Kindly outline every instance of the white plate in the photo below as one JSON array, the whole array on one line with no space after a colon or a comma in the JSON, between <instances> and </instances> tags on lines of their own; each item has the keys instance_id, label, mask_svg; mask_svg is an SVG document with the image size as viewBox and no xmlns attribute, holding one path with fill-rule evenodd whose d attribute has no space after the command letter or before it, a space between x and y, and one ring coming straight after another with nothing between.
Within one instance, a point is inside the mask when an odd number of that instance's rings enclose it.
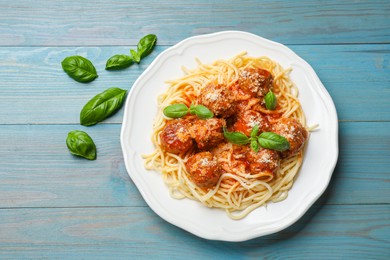
<instances>
[{"instance_id":1,"label":"white plate","mask_svg":"<svg viewBox=\"0 0 390 260\"><path fill-rule=\"evenodd\" d=\"M338 153L338 122L335 107L330 96L310 65L285 46L246 32L234 31L227 31L188 38L161 53L135 82L127 98L121 132L121 143L127 171L147 203L158 215L167 221L200 237L208 239L228 241L242 241L269 234L279 231L289 226L298 220L320 196L326 189L337 161ZM288 198L278 203L270 203L265 207L260 207L241 220L233 220L228 217L223 210L207 208L198 202L187 199L178 200L171 198L159 172L148 171L144 170L142 155L152 152L153 148L151 141L152 125L157 109L157 96L168 88L164 81L177 78L183 75L181 67L196 68L195 58L199 58L203 63L208 63L218 59L227 59L243 51L247 51L249 56L267 56L281 64L285 68L292 67L291 78L299 90L299 98L307 117L308 125L319 124L319 130L311 134L305 153L304 161L298 177L289 193Z\"/></svg>"}]
</instances>

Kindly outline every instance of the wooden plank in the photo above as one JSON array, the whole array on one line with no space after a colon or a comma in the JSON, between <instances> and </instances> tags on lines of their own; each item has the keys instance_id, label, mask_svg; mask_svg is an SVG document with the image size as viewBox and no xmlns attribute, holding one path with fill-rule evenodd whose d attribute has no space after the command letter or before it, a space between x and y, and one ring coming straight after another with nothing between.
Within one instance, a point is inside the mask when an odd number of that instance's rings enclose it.
<instances>
[{"instance_id":1,"label":"wooden plank","mask_svg":"<svg viewBox=\"0 0 390 260\"><path fill-rule=\"evenodd\" d=\"M99 206L144 206L145 204L138 191L130 179L125 168L119 141L120 124L106 124L87 128L76 125L0 125L0 208L17 207L66 207ZM338 204L389 203L390 194L388 169L390 168L390 135L390 122L367 123L342 122L340 126L340 152L339 161L326 195L328 204ZM68 132L75 129L87 131L95 141L98 151L98 157L96 161L89 161L72 156L67 149L65 141ZM375 128L375 134L371 133Z\"/></svg>"},{"instance_id":2,"label":"wooden plank","mask_svg":"<svg viewBox=\"0 0 390 260\"><path fill-rule=\"evenodd\" d=\"M33 48L0 48L0 77L1 81L0 96L0 124L79 124L79 114L81 109L90 98L109 87L115 86L125 89L130 89L135 80L165 47L158 46L154 52L139 64L122 71L104 71L106 60L114 54L122 53L127 54L131 46L126 47L95 47ZM339 45L289 46L313 66L334 100L340 120L377 121L390 121L389 95L390 75L390 44L381 45ZM70 78L62 71L61 62L65 57L76 54L86 56L94 63L98 71L99 78L88 84L84 84L76 82ZM121 123L123 110L106 122L111 123ZM359 62L350 62L356 59L359 55ZM158 92L161 86L156 86Z\"/></svg>"},{"instance_id":3,"label":"wooden plank","mask_svg":"<svg viewBox=\"0 0 390 260\"><path fill-rule=\"evenodd\" d=\"M316 205L294 225L276 234L239 243L233 243L203 240L166 222L156 215L147 207L74 208L54 209L49 208L0 210L0 258L49 258L72 259L76 258L91 259L145 258L150 259L181 259L185 258L204 259L226 258L231 259L254 258L291 258L308 259L319 258L328 259L336 256L341 259L386 259L390 256L389 241L390 205L356 205L342 206Z\"/></svg>"},{"instance_id":4,"label":"wooden plank","mask_svg":"<svg viewBox=\"0 0 390 260\"><path fill-rule=\"evenodd\" d=\"M84 127L77 125L54 126L32 125L24 125L20 126L0 126L0 173L0 207L49 206L53 207L60 206L93 206L126 205L137 206L145 204L126 171L119 140L120 130L120 125L97 125L93 127ZM91 161L71 155L66 145L67 133L72 130L82 130L87 132L93 139L97 147L97 161Z\"/></svg>"},{"instance_id":5,"label":"wooden plank","mask_svg":"<svg viewBox=\"0 0 390 260\"><path fill-rule=\"evenodd\" d=\"M390 191L389 187L390 147L389 65L390 43L390 1L343 1L339 3L305 1L280 3L273 1L176 1L172 0L139 2L122 0L112 1L94 0L61 2L44 0L21 1L0 1L0 56L0 259L52 258L87 259L175 259L192 258L196 259L291 258L390 259ZM340 158L328 190L301 219L290 228L276 234L241 243L229 243L203 240L167 223L151 211L126 173L119 143L119 135L123 110L102 124L89 128L78 126L78 113L87 100L97 93L112 86L128 89L140 74L161 51L187 37L222 30L245 30L288 45L312 65L335 101L340 121ZM119 72L104 72L105 61L113 54L126 53L146 33L156 33L159 38L157 49L138 66ZM63 57L76 54L87 55L97 66L100 76L95 82L85 85L72 81L61 70L60 63ZM70 156L65 145L66 134L73 129L86 130L94 139L98 147L98 160L92 162Z\"/></svg>"},{"instance_id":6,"label":"wooden plank","mask_svg":"<svg viewBox=\"0 0 390 260\"><path fill-rule=\"evenodd\" d=\"M106 48L92 47L50 48L0 48L0 56L5 58L0 60L0 75L2 87L0 89L0 124L78 124L81 109L90 98L110 87L118 87L124 89L130 89L135 80L145 69L161 50L160 47L141 62L128 69L119 71L108 71L104 70L107 59L116 54L129 54L130 45L129 47ZM61 62L64 58L72 55L82 55L91 60L96 67L99 77L92 82L87 84L79 83L70 78L62 69ZM122 121L122 111L105 122L109 123L114 122L118 123Z\"/></svg>"},{"instance_id":7,"label":"wooden plank","mask_svg":"<svg viewBox=\"0 0 390 260\"><path fill-rule=\"evenodd\" d=\"M388 1L361 1L315 2L307 0L282 3L268 0L259 2L255 0L245 1L201 1L197 0L185 1L170 0L162 2L157 0L152 0L147 2L119 0L114 2L100 0L88 1L79 1L71 0L63 3L55 1L43 0L33 1L25 0L21 1L7 1L0 4L0 45L37 46L120 45L136 44L139 38L146 34L151 33L160 34L159 43L165 45L170 45L190 36L225 30L245 30L287 44L372 43L390 43L390 25L388 15L390 11L390 5Z\"/></svg>"},{"instance_id":8,"label":"wooden plank","mask_svg":"<svg viewBox=\"0 0 390 260\"><path fill-rule=\"evenodd\" d=\"M354 45L332 46L288 46L308 62L313 67L331 96L335 104L339 119L343 121L390 121L390 87L390 45L385 44L383 45Z\"/></svg>"},{"instance_id":9,"label":"wooden plank","mask_svg":"<svg viewBox=\"0 0 390 260\"><path fill-rule=\"evenodd\" d=\"M378 123L374 122L370 123L361 123L343 122L339 124L339 159L330 184L326 192L327 199L329 203L345 203L349 204L356 203L390 203L390 193L389 184L390 178L389 174L390 164L390 140L389 136L390 122L382 123ZM383 199L375 199L379 197L385 196ZM368 196L367 200L362 197Z\"/></svg>"}]
</instances>

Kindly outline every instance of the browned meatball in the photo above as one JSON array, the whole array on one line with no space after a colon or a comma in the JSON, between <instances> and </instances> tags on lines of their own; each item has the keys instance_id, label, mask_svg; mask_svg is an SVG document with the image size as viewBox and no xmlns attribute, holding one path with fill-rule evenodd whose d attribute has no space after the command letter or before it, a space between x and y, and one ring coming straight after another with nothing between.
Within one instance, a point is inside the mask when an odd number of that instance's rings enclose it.
<instances>
[{"instance_id":1,"label":"browned meatball","mask_svg":"<svg viewBox=\"0 0 390 260\"><path fill-rule=\"evenodd\" d=\"M246 89L244 89L240 86L241 82L239 79L238 81L234 83L229 86L229 90L231 91L233 98L234 101L238 102L247 100L251 98L253 98L254 94Z\"/></svg>"},{"instance_id":2,"label":"browned meatball","mask_svg":"<svg viewBox=\"0 0 390 260\"><path fill-rule=\"evenodd\" d=\"M193 121L190 132L191 136L195 141L199 149L209 149L215 146L220 143L224 140L223 131L223 127L226 126L226 120L219 118L209 118L211 119L202 120L200 119Z\"/></svg>"},{"instance_id":3,"label":"browned meatball","mask_svg":"<svg viewBox=\"0 0 390 260\"><path fill-rule=\"evenodd\" d=\"M246 92L252 95L252 97L261 97L265 96L272 87L273 82L273 78L272 74L268 71L260 68L248 68L241 71L240 76L238 83L239 87Z\"/></svg>"},{"instance_id":4,"label":"browned meatball","mask_svg":"<svg viewBox=\"0 0 390 260\"><path fill-rule=\"evenodd\" d=\"M239 174L240 173L244 173L249 165L249 164L246 158L246 153L250 150L249 146L241 145L237 145L227 142L223 142L211 150L211 151L216 157L218 161L219 166L226 172Z\"/></svg>"},{"instance_id":5,"label":"browned meatball","mask_svg":"<svg viewBox=\"0 0 390 260\"><path fill-rule=\"evenodd\" d=\"M217 160L210 152L201 152L196 154L189 157L185 164L188 173L190 177L194 184L201 188L212 188L217 184L222 173L221 169L218 165Z\"/></svg>"},{"instance_id":6,"label":"browned meatball","mask_svg":"<svg viewBox=\"0 0 390 260\"><path fill-rule=\"evenodd\" d=\"M237 104L236 107L237 113L241 113L247 110L251 110L260 111L262 110L262 100L258 98L248 98L250 99L243 100L236 103Z\"/></svg>"},{"instance_id":7,"label":"browned meatball","mask_svg":"<svg viewBox=\"0 0 390 260\"><path fill-rule=\"evenodd\" d=\"M205 106L211 110L216 116L226 118L234 114L235 110L234 98L230 90L226 86L212 83L210 83L203 89L202 89L197 99L198 103Z\"/></svg>"},{"instance_id":8,"label":"browned meatball","mask_svg":"<svg viewBox=\"0 0 390 260\"><path fill-rule=\"evenodd\" d=\"M178 154L184 153L193 147L193 141L190 135L189 130L189 121L180 119L176 119L169 122L165 127L160 134L161 145L164 150L171 153Z\"/></svg>"},{"instance_id":9,"label":"browned meatball","mask_svg":"<svg viewBox=\"0 0 390 260\"><path fill-rule=\"evenodd\" d=\"M268 121L267 117L263 116L260 112L252 110L247 110L242 113L239 114L238 118L233 127L234 127L235 131L241 132L248 136L250 136L250 134L255 125L258 125L259 129L259 133L269 131L270 127L269 121Z\"/></svg>"},{"instance_id":10,"label":"browned meatball","mask_svg":"<svg viewBox=\"0 0 390 260\"><path fill-rule=\"evenodd\" d=\"M289 141L290 145L290 149L285 151L281 153L282 158L286 158L294 155L298 153L303 148L306 141L308 137L308 132L297 120L289 118L281 118L279 121L272 125L271 131L284 137Z\"/></svg>"},{"instance_id":11,"label":"browned meatball","mask_svg":"<svg viewBox=\"0 0 390 260\"><path fill-rule=\"evenodd\" d=\"M264 177L272 177L279 167L280 161L279 153L273 150L265 149L261 149L257 152L256 152L251 149L250 150L246 155L246 157L249 163L249 170L252 174L256 174L263 173Z\"/></svg>"}]
</instances>

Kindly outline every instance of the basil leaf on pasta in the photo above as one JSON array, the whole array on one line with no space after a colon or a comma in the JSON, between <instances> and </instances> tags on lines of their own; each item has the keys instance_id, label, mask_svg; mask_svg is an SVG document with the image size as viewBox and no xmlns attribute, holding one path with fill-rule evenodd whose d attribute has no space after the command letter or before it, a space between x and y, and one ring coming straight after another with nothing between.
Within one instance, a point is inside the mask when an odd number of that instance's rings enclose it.
<instances>
[{"instance_id":1,"label":"basil leaf on pasta","mask_svg":"<svg viewBox=\"0 0 390 260\"><path fill-rule=\"evenodd\" d=\"M240 132L228 132L226 128L227 127L224 127L223 132L224 132L224 136L229 142L240 145L248 144L250 141L250 139L244 134Z\"/></svg>"},{"instance_id":2,"label":"basil leaf on pasta","mask_svg":"<svg viewBox=\"0 0 390 260\"><path fill-rule=\"evenodd\" d=\"M174 105L170 105L164 108L163 113L166 117L171 118L180 118L188 114L188 107L184 104L172 104Z\"/></svg>"},{"instance_id":3,"label":"basil leaf on pasta","mask_svg":"<svg viewBox=\"0 0 390 260\"><path fill-rule=\"evenodd\" d=\"M189 110L191 114L195 114L201 119L208 119L213 117L214 115L212 111L211 111L206 107L202 105L195 105L197 106L191 105Z\"/></svg>"},{"instance_id":4,"label":"basil leaf on pasta","mask_svg":"<svg viewBox=\"0 0 390 260\"><path fill-rule=\"evenodd\" d=\"M265 101L266 108L269 110L275 110L275 109L277 105L277 99L274 93L270 90L269 91L266 95L264 99Z\"/></svg>"},{"instance_id":5,"label":"basil leaf on pasta","mask_svg":"<svg viewBox=\"0 0 390 260\"><path fill-rule=\"evenodd\" d=\"M284 151L289 149L290 148L290 144L286 138L282 136L272 132L264 132L258 137L258 141L261 147L268 149L270 149L280 151Z\"/></svg>"},{"instance_id":6,"label":"basil leaf on pasta","mask_svg":"<svg viewBox=\"0 0 390 260\"><path fill-rule=\"evenodd\" d=\"M255 138L257 135L259 131L259 126L256 124L253 128L250 134L251 138Z\"/></svg>"},{"instance_id":7,"label":"basil leaf on pasta","mask_svg":"<svg viewBox=\"0 0 390 260\"><path fill-rule=\"evenodd\" d=\"M258 152L260 148L258 143L257 140L252 140L250 144L251 149L255 151L256 152Z\"/></svg>"}]
</instances>

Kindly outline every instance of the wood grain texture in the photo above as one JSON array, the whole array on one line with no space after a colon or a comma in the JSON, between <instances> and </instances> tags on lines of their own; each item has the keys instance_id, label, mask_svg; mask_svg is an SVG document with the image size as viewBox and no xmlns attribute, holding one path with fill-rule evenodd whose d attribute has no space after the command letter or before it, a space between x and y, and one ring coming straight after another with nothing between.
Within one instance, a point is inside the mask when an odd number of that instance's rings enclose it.
<instances>
[{"instance_id":1,"label":"wood grain texture","mask_svg":"<svg viewBox=\"0 0 390 260\"><path fill-rule=\"evenodd\" d=\"M18 125L0 126L0 167L1 171L0 186L0 208L21 207L55 207L108 206L142 206L146 205L136 188L128 176L125 168L119 141L120 124L100 124L93 127L82 127L78 125ZM390 168L390 131L390 122L366 123L340 122L340 152L339 161L326 195L328 204L350 204L389 203L390 194L388 169ZM73 156L68 152L65 141L68 132L75 129L87 131L95 141L98 151L97 161L90 161ZM375 129L375 135L372 135L372 129Z\"/></svg>"},{"instance_id":2,"label":"wood grain texture","mask_svg":"<svg viewBox=\"0 0 390 260\"><path fill-rule=\"evenodd\" d=\"M109 1L56 1L44 0L32 1L25 0L21 1L0 1L0 45L7 46L40 46L121 45L136 44L140 37L149 33L164 32L159 39L159 44L170 45L190 36L224 30L245 30L287 44L382 43L390 43L390 25L388 15L390 11L390 3L386 1L301 1L297 2L259 1L254 0L246 1L204 1L194 0L186 1L170 0L162 2L157 0L146 1L127 1L123 0Z\"/></svg>"},{"instance_id":3,"label":"wood grain texture","mask_svg":"<svg viewBox=\"0 0 390 260\"><path fill-rule=\"evenodd\" d=\"M71 47L24 48L4 47L0 49L0 124L79 124L79 113L86 102L96 94L112 86L129 89L138 77L165 47L158 46L151 55L145 58L142 62L122 71L105 71L104 67L108 58L115 54L127 54L132 46L120 47ZM316 45L290 46L299 55L312 65L335 102L339 120L356 121L390 121L390 108L388 104L390 100L390 43L381 45ZM61 62L65 57L76 54L84 56L91 60L97 69L99 76L96 80L88 84L78 83L66 75L61 68ZM121 123L123 114L120 112L105 122L109 123ZM156 91L161 91L163 86L156 86ZM354 63L350 61L358 57Z\"/></svg>"},{"instance_id":4,"label":"wood grain texture","mask_svg":"<svg viewBox=\"0 0 390 260\"><path fill-rule=\"evenodd\" d=\"M170 0L162 1L92 0L78 1L20 0L16 1L0 0L0 259L291 259L390 259L390 56L390 1L337 1L258 1L254 0L236 1ZM303 217L292 226L278 233L241 243L231 243L203 240L166 222L155 214L146 204L126 172L119 140L123 109L103 123L92 127L79 126L79 113L84 104L97 93L114 86L129 90L137 78L163 50L188 37L223 30L243 30L285 44L312 65L335 102L339 118L339 159L328 188ZM134 65L126 70L110 72L104 70L106 59L115 54L127 54L130 48L134 48L140 37L152 32L158 36L158 47L139 65ZM63 72L60 64L64 57L76 54L87 57L95 64L100 77L91 84L76 83ZM96 161L89 161L72 156L68 151L65 142L67 132L76 129L87 131L95 141L99 155Z\"/></svg>"},{"instance_id":5,"label":"wood grain texture","mask_svg":"<svg viewBox=\"0 0 390 260\"><path fill-rule=\"evenodd\" d=\"M226 259L263 258L267 259L280 258L309 259L318 258L359 259L363 256L367 259L387 259L390 253L388 232L390 231L390 205L367 205L355 206L319 205L314 207L299 221L285 230L275 234L240 243L233 243L203 240L169 224L153 213L149 208L135 207L38 209L0 210L0 258L23 258L27 256L33 258L46 258L121 259L129 258L166 259Z\"/></svg>"},{"instance_id":6,"label":"wood grain texture","mask_svg":"<svg viewBox=\"0 0 390 260\"><path fill-rule=\"evenodd\" d=\"M52 126L31 125L29 126L10 126L0 127L0 140L3 144L0 148L0 167L1 171L0 186L0 207L12 207L35 206L47 207L82 206L116 206L129 205L134 206L145 205L134 185L130 179L125 168L119 140L120 130L120 125L97 125L93 127L85 127L78 125ZM97 161L91 161L71 155L68 150L65 142L67 135L70 130L82 130L87 132L93 139L97 147Z\"/></svg>"}]
</instances>

